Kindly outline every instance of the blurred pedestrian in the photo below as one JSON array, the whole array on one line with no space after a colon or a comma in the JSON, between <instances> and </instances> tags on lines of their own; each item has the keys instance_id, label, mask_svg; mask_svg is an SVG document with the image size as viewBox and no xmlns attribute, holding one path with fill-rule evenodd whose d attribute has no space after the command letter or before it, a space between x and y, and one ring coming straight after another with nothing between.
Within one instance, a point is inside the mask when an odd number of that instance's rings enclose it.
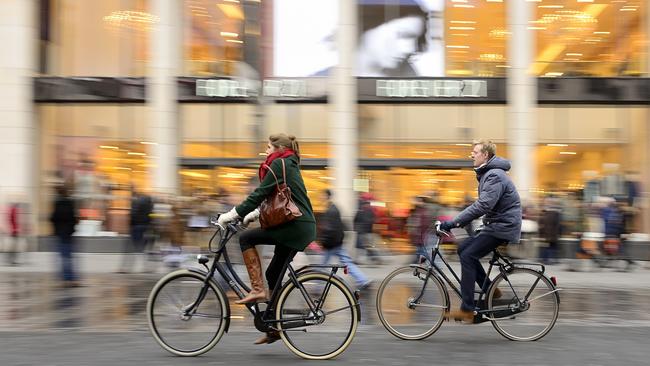
<instances>
[{"instance_id":1,"label":"blurred pedestrian","mask_svg":"<svg viewBox=\"0 0 650 366\"><path fill-rule=\"evenodd\" d=\"M603 249L606 254L611 256L616 255L619 253L621 238L624 231L624 219L622 211L620 210L616 201L611 197L601 211L601 215L604 227L605 240L603 244Z\"/></svg>"},{"instance_id":2,"label":"blurred pedestrian","mask_svg":"<svg viewBox=\"0 0 650 366\"><path fill-rule=\"evenodd\" d=\"M356 248L360 251L364 251L367 258L372 261L378 264L382 263L373 247L374 234L373 229L374 223L375 225L376 216L373 209L370 204L369 197L361 196L359 203L359 207L354 218L354 230L357 234L356 241ZM359 259L360 255L357 256Z\"/></svg>"},{"instance_id":3,"label":"blurred pedestrian","mask_svg":"<svg viewBox=\"0 0 650 366\"><path fill-rule=\"evenodd\" d=\"M67 185L63 184L56 187L57 194L54 205L54 209L50 217L50 221L54 228L55 235L57 238L57 247L60 255L61 263L61 276L64 287L79 287L79 283L73 260L74 244L74 239L73 235L78 219L74 202L70 196Z\"/></svg>"},{"instance_id":4,"label":"blurred pedestrian","mask_svg":"<svg viewBox=\"0 0 650 366\"><path fill-rule=\"evenodd\" d=\"M133 262L133 254L143 253L146 245L145 235L150 228L151 220L151 215L153 211L153 202L150 196L140 192L133 188L132 193L130 220L130 241L127 241L120 269L119 268L118 273L127 273L132 270Z\"/></svg>"},{"instance_id":5,"label":"blurred pedestrian","mask_svg":"<svg viewBox=\"0 0 650 366\"><path fill-rule=\"evenodd\" d=\"M345 226L341 218L340 212L332 200L332 192L327 188L323 193L323 199L326 203L327 209L320 217L318 241L325 250L323 256L323 264L327 264L332 256L338 257L342 264L346 265L350 274L353 278L359 290L367 288L371 282L352 260L343 246L345 231Z\"/></svg>"},{"instance_id":6,"label":"blurred pedestrian","mask_svg":"<svg viewBox=\"0 0 650 366\"><path fill-rule=\"evenodd\" d=\"M561 224L560 203L555 197L548 197L545 201L540 217L539 226L539 231L540 237L544 240L545 246L541 248L541 259L544 264L551 264L555 257L561 232Z\"/></svg>"},{"instance_id":7,"label":"blurred pedestrian","mask_svg":"<svg viewBox=\"0 0 650 366\"><path fill-rule=\"evenodd\" d=\"M425 245L425 241L429 228L432 224L437 214L431 208L427 201L427 197L417 195L415 205L409 216L408 221L409 235L411 243L416 249L413 263L420 263L421 258L430 256L426 252Z\"/></svg>"},{"instance_id":8,"label":"blurred pedestrian","mask_svg":"<svg viewBox=\"0 0 650 366\"><path fill-rule=\"evenodd\" d=\"M9 231L7 254L7 261L9 265L19 265L17 257L20 250L20 236L21 232L20 221L20 206L18 202L11 202L7 210L7 220Z\"/></svg>"}]
</instances>

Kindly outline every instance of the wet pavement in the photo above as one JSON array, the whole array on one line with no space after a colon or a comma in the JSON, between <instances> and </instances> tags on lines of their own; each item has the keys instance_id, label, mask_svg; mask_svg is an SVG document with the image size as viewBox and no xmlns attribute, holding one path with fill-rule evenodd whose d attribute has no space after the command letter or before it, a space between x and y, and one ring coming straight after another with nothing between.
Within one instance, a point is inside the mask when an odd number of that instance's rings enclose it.
<instances>
[{"instance_id":1,"label":"wet pavement","mask_svg":"<svg viewBox=\"0 0 650 366\"><path fill-rule=\"evenodd\" d=\"M50 273L22 272L5 272L0 275L0 331L62 330L105 331L138 331L147 329L145 310L147 298L152 287L163 274L126 274L98 273L84 274L83 287L75 288L61 288L58 280ZM650 288L647 284L650 271L642 270L633 275L615 272L592 273L592 277L609 277L608 287L600 287L597 282L571 283L565 275L565 283L559 282L562 287L559 324L586 325L584 324L650 326ZM364 269L375 277L373 285L361 294L362 314L362 325L379 325L375 307L376 291L383 273L387 273L395 267L384 266ZM231 303L232 317L231 328L247 329L252 326L252 319L246 308ZM611 277L619 276L622 284L619 288L613 287ZM458 298L451 293L452 306L458 304ZM638 280L646 277L646 282ZM231 301L234 294L230 292Z\"/></svg>"},{"instance_id":2,"label":"wet pavement","mask_svg":"<svg viewBox=\"0 0 650 366\"><path fill-rule=\"evenodd\" d=\"M83 288L61 288L55 272L54 257L31 257L29 263L20 267L0 267L0 342L4 350L0 354L0 366L35 365L176 365L219 364L238 365L263 364L267 365L312 364L293 355L281 341L271 345L255 346L250 345L259 335L246 308L231 303L232 319L230 330L211 351L197 358L182 358L171 355L156 344L148 329L145 313L146 301L152 287L169 269L158 266L149 273L127 274L113 273L118 263L117 257L97 256L80 258ZM422 341L401 341L389 334L378 321L374 301L379 283L392 270L405 263L403 258L395 258L392 263L380 266L361 266L363 270L375 283L361 294L362 320L351 346L332 362L350 365L404 365L438 363L449 365L615 365L648 365L647 340L650 336L650 272L644 262L629 273L611 269L588 272L571 272L566 265L549 266L546 273L557 277L562 288L559 320L552 331L539 342L511 342L500 336L489 324L469 325L446 323L431 337ZM457 296L451 295L452 307L458 304Z\"/></svg>"}]
</instances>

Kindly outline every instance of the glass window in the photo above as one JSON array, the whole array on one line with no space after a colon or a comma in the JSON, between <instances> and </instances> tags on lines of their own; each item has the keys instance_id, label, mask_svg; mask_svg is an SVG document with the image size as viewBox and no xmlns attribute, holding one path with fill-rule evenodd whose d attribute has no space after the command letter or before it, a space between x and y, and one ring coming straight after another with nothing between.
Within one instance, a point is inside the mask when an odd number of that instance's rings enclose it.
<instances>
[{"instance_id":1,"label":"glass window","mask_svg":"<svg viewBox=\"0 0 650 366\"><path fill-rule=\"evenodd\" d=\"M506 50L508 33L507 29L505 1L446 1L444 17L444 35L446 51L446 76L506 77L507 54Z\"/></svg>"},{"instance_id":2,"label":"glass window","mask_svg":"<svg viewBox=\"0 0 650 366\"><path fill-rule=\"evenodd\" d=\"M506 107L498 105L464 105L360 104L359 109L359 138L361 143L360 156L364 158L389 158L462 159L467 157L470 149L463 146L479 138L492 140L496 143L506 142ZM506 154L505 148L499 150L499 154Z\"/></svg>"},{"instance_id":3,"label":"glass window","mask_svg":"<svg viewBox=\"0 0 650 366\"><path fill-rule=\"evenodd\" d=\"M536 33L536 62L534 66L534 73L541 76L553 77L566 76L598 76L602 77L621 76L641 76L648 73L644 60L647 55L647 8L647 2L639 0L620 1L616 0L597 0L587 1L557 0L550 3L546 1L532 4L536 9L535 18L531 23L531 27Z\"/></svg>"},{"instance_id":4,"label":"glass window","mask_svg":"<svg viewBox=\"0 0 650 366\"><path fill-rule=\"evenodd\" d=\"M145 106L88 105L40 105L39 112L41 129L40 144L40 196L39 233L46 234L51 233L48 217L54 193L52 189L54 184L66 182L71 185L73 195L78 201L81 219L89 223L94 222L99 224L86 225L80 235L101 235L101 232L128 233L128 214L130 206L130 192L132 187L145 192L149 187L149 142L147 132L147 115Z\"/></svg>"},{"instance_id":5,"label":"glass window","mask_svg":"<svg viewBox=\"0 0 650 366\"><path fill-rule=\"evenodd\" d=\"M538 108L538 127L540 144L536 155L539 186L542 191L582 189L587 181L615 174L624 175L630 173L642 175L645 168L647 121L647 112L642 108L637 107L575 106L549 106ZM607 194L613 192L601 192Z\"/></svg>"},{"instance_id":6,"label":"glass window","mask_svg":"<svg viewBox=\"0 0 650 366\"><path fill-rule=\"evenodd\" d=\"M249 64L254 65L258 50L257 41L261 33L257 11L250 11L254 6L258 8L259 4L246 4L242 1L184 0L185 8L185 61L183 74L193 76L225 76L240 75L242 71L237 62L246 60Z\"/></svg>"},{"instance_id":7,"label":"glass window","mask_svg":"<svg viewBox=\"0 0 650 366\"><path fill-rule=\"evenodd\" d=\"M46 50L47 54L46 74L70 76L144 76L148 57L150 30L156 18L148 12L149 0L108 0L98 1L76 0L51 0L50 13L52 23Z\"/></svg>"},{"instance_id":8,"label":"glass window","mask_svg":"<svg viewBox=\"0 0 650 366\"><path fill-rule=\"evenodd\" d=\"M256 146L254 132L254 111L255 106L247 104L184 104L180 106L182 143L181 156L189 158L206 158L210 157L231 158L246 158L255 157L260 148Z\"/></svg>"}]
</instances>

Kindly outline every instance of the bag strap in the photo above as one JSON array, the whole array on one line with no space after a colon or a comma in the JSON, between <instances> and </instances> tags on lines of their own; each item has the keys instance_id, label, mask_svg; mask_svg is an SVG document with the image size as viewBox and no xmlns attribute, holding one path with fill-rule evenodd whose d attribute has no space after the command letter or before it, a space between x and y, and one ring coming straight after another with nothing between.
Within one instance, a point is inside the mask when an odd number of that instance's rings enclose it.
<instances>
[{"instance_id":1,"label":"bag strap","mask_svg":"<svg viewBox=\"0 0 650 366\"><path fill-rule=\"evenodd\" d=\"M265 164L263 166L267 168L271 173L274 177L276 182L276 186L279 191L280 189L280 188L277 176L276 175L273 171L269 165Z\"/></svg>"}]
</instances>

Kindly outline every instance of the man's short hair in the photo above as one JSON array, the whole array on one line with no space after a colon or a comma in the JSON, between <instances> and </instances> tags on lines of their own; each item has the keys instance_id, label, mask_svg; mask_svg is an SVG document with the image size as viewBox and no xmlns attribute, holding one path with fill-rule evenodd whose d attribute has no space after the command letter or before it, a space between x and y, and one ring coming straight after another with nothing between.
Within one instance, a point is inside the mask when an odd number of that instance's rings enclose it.
<instances>
[{"instance_id":1,"label":"man's short hair","mask_svg":"<svg viewBox=\"0 0 650 366\"><path fill-rule=\"evenodd\" d=\"M324 192L328 199L330 199L332 197L332 193L330 189L325 189Z\"/></svg>"},{"instance_id":2,"label":"man's short hair","mask_svg":"<svg viewBox=\"0 0 650 366\"><path fill-rule=\"evenodd\" d=\"M496 146L492 141L488 140L481 139L473 142L473 146L479 145L483 146L482 147L480 152L487 153L489 158L491 158L496 155Z\"/></svg>"}]
</instances>

